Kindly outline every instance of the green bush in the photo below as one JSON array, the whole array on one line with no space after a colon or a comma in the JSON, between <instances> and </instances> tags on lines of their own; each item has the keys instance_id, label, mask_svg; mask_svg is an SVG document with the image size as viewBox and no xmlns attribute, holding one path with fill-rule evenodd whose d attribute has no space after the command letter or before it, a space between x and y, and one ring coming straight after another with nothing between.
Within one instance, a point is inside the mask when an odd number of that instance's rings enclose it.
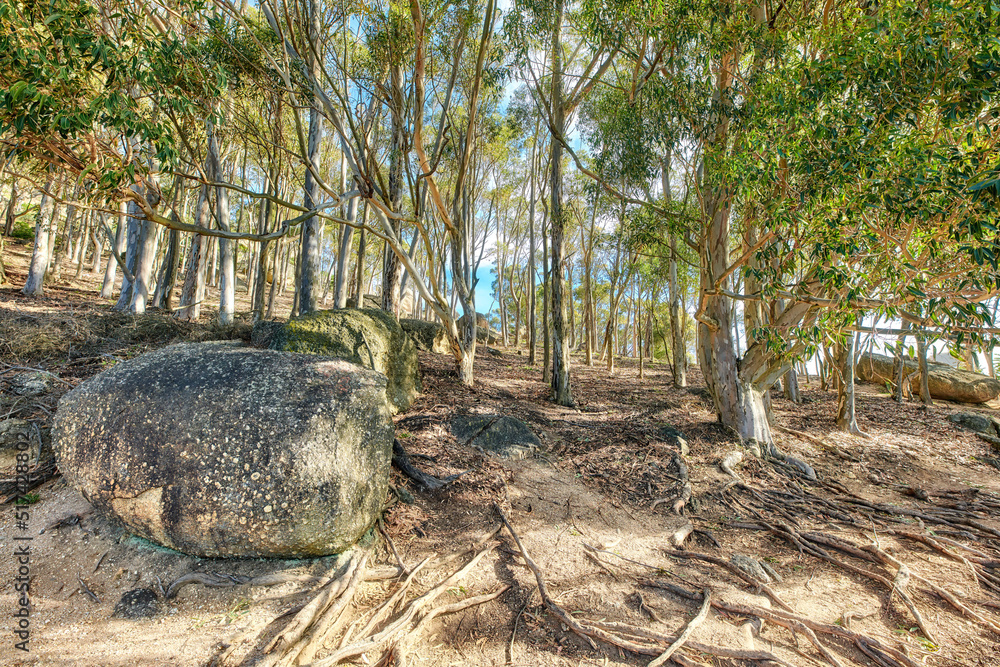
<instances>
[{"instance_id":1,"label":"green bush","mask_svg":"<svg viewBox=\"0 0 1000 667\"><path fill-rule=\"evenodd\" d=\"M34 239L34 222L35 216L27 211L22 211L18 216L13 227L11 237L31 241ZM35 205L32 209L38 209Z\"/></svg>"}]
</instances>

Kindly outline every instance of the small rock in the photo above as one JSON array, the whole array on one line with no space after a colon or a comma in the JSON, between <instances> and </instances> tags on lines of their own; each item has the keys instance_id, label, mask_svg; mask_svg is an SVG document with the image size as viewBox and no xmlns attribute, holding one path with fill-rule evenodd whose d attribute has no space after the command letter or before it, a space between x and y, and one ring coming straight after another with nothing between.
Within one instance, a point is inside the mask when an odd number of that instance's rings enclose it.
<instances>
[{"instance_id":1,"label":"small rock","mask_svg":"<svg viewBox=\"0 0 1000 667\"><path fill-rule=\"evenodd\" d=\"M510 417L495 415L468 415L455 417L451 423L452 434L467 446L477 447L508 460L514 460L528 458L541 446L541 442L523 421Z\"/></svg>"},{"instance_id":2,"label":"small rock","mask_svg":"<svg viewBox=\"0 0 1000 667\"><path fill-rule=\"evenodd\" d=\"M659 438L665 442L678 446L682 455L686 457L689 453L689 447L686 438L682 432L668 425L664 425L658 429L657 434Z\"/></svg>"},{"instance_id":3,"label":"small rock","mask_svg":"<svg viewBox=\"0 0 1000 667\"><path fill-rule=\"evenodd\" d=\"M45 393L50 390L51 376L46 373L23 373L14 376L8 380L14 394L25 397L34 397Z\"/></svg>"},{"instance_id":4,"label":"small rock","mask_svg":"<svg viewBox=\"0 0 1000 667\"><path fill-rule=\"evenodd\" d=\"M32 436L31 423L23 419L11 418L0 421L0 468L9 468L15 466L17 453L31 450Z\"/></svg>"},{"instance_id":5,"label":"small rock","mask_svg":"<svg viewBox=\"0 0 1000 667\"><path fill-rule=\"evenodd\" d=\"M964 412L960 412L949 415L948 420L964 428L980 433L991 435L996 435L996 431L991 420L983 416L974 413Z\"/></svg>"},{"instance_id":6,"label":"small rock","mask_svg":"<svg viewBox=\"0 0 1000 667\"><path fill-rule=\"evenodd\" d=\"M731 557L731 563L745 573L767 585L778 579L776 574L772 568L764 566L762 563L755 559L742 554L733 554Z\"/></svg>"},{"instance_id":7,"label":"small rock","mask_svg":"<svg viewBox=\"0 0 1000 667\"><path fill-rule=\"evenodd\" d=\"M9 449L16 449L19 442L31 441L31 426L29 422L25 420L16 418L10 418L0 421L0 451L5 451Z\"/></svg>"},{"instance_id":8,"label":"small rock","mask_svg":"<svg viewBox=\"0 0 1000 667\"><path fill-rule=\"evenodd\" d=\"M159 612L160 606L158 597L154 591L148 588L137 588L124 593L115 607L112 617L128 619L134 619L151 618Z\"/></svg>"}]
</instances>

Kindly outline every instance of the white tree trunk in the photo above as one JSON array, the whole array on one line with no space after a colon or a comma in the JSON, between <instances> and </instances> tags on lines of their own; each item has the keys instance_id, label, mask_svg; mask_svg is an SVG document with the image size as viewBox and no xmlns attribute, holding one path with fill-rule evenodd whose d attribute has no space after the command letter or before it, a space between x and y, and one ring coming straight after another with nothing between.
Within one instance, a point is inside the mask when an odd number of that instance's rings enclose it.
<instances>
[{"instance_id":1,"label":"white tree trunk","mask_svg":"<svg viewBox=\"0 0 1000 667\"><path fill-rule=\"evenodd\" d=\"M54 207L54 201L44 192L35 226L35 241L28 276L22 290L23 294L31 296L42 296L44 279L49 264L51 227ZM45 189L46 193L51 190L54 180L51 174L46 181Z\"/></svg>"}]
</instances>

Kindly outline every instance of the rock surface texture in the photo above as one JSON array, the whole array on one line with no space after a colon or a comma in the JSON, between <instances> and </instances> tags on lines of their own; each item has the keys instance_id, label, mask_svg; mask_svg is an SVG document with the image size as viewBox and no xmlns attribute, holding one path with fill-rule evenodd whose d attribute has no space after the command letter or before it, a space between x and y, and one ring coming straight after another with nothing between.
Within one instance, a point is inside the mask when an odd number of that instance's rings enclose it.
<instances>
[{"instance_id":1,"label":"rock surface texture","mask_svg":"<svg viewBox=\"0 0 1000 667\"><path fill-rule=\"evenodd\" d=\"M486 316L480 313L476 313L477 338L477 342L481 343L494 344L498 343L500 339L499 333L490 328ZM464 326L466 319L466 314L458 319L457 324L460 333Z\"/></svg>"},{"instance_id":2,"label":"rock surface texture","mask_svg":"<svg viewBox=\"0 0 1000 667\"><path fill-rule=\"evenodd\" d=\"M969 371L959 370L947 365L928 362L928 381L931 398L970 403L983 403L995 399L1000 393L1000 382L987 376ZM866 382L881 384L894 382L894 362L893 357L872 353L861 356L857 366L858 378ZM919 393L919 377L917 360L904 358L904 378L909 375L910 388L914 395Z\"/></svg>"},{"instance_id":3,"label":"rock surface texture","mask_svg":"<svg viewBox=\"0 0 1000 667\"><path fill-rule=\"evenodd\" d=\"M515 418L496 415L467 415L455 417L451 422L450 429L455 438L465 445L478 448L509 460L524 459L534 455L541 445L540 441L525 423Z\"/></svg>"},{"instance_id":4,"label":"rock surface texture","mask_svg":"<svg viewBox=\"0 0 1000 667\"><path fill-rule=\"evenodd\" d=\"M413 340L418 349L439 354L449 354L450 350L444 328L442 324L418 319L401 319L399 323L402 328Z\"/></svg>"},{"instance_id":5,"label":"rock surface texture","mask_svg":"<svg viewBox=\"0 0 1000 667\"><path fill-rule=\"evenodd\" d=\"M167 547L194 555L212 557L310 557L341 552L357 541L376 520L387 491L393 432L386 401L384 376L344 361L240 347L231 344L207 343L171 346L119 364L65 394L55 416L54 445L62 473L94 506L119 518L132 532Z\"/></svg>"},{"instance_id":6,"label":"rock surface texture","mask_svg":"<svg viewBox=\"0 0 1000 667\"><path fill-rule=\"evenodd\" d=\"M384 374L388 381L386 393L392 413L406 410L421 390L421 384L416 345L390 314L378 309L336 309L316 312L292 319L286 324L270 331L269 347L274 350L340 358Z\"/></svg>"}]
</instances>

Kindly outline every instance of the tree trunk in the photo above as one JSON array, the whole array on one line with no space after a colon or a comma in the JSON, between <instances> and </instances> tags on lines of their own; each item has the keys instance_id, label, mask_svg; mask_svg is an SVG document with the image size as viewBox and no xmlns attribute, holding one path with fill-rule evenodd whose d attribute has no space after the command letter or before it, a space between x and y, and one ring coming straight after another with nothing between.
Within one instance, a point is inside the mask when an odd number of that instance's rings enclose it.
<instances>
[{"instance_id":1,"label":"tree trunk","mask_svg":"<svg viewBox=\"0 0 1000 667\"><path fill-rule=\"evenodd\" d=\"M593 366L593 352L595 336L595 326L592 302L593 298L592 285L593 240L598 199L596 196L592 208L590 228L590 239L589 243L584 240L583 226L581 224L581 247L584 251L584 291L583 310L585 342L585 362L588 367Z\"/></svg>"},{"instance_id":2,"label":"tree trunk","mask_svg":"<svg viewBox=\"0 0 1000 667\"><path fill-rule=\"evenodd\" d=\"M334 308L345 308L348 296L347 288L350 254L354 229L346 225L342 230L336 272L334 292ZM348 204L346 219L353 223L357 217L358 199L353 197ZM344 165L345 178L342 182L342 190L346 190L346 158L342 158L342 165Z\"/></svg>"},{"instance_id":3,"label":"tree trunk","mask_svg":"<svg viewBox=\"0 0 1000 667\"><path fill-rule=\"evenodd\" d=\"M836 422L840 430L854 434L861 433L856 421L855 396L855 361L857 341L855 335L851 333L845 343L838 347L837 364L840 380L838 390L838 410Z\"/></svg>"},{"instance_id":4,"label":"tree trunk","mask_svg":"<svg viewBox=\"0 0 1000 667\"><path fill-rule=\"evenodd\" d=\"M543 294L542 323L543 347L542 381L548 385L551 381L550 348L551 339L550 330L550 283L551 277L549 269L548 235L546 233L547 216L544 216L541 234L543 255L542 290Z\"/></svg>"},{"instance_id":5,"label":"tree trunk","mask_svg":"<svg viewBox=\"0 0 1000 667\"><path fill-rule=\"evenodd\" d=\"M388 192L391 208L394 213L400 213L402 206L403 171L405 142L405 129L403 83L403 73L401 64L397 63L390 67L390 108L392 139L389 159ZM398 317L400 296L399 291L402 274L402 264L394 252L384 243L383 254L382 295L381 304L384 310ZM390 219L390 225L398 241L401 231L401 226L398 220Z\"/></svg>"},{"instance_id":6,"label":"tree trunk","mask_svg":"<svg viewBox=\"0 0 1000 667\"><path fill-rule=\"evenodd\" d=\"M218 251L217 259L213 254L213 263L218 262L218 283L220 298L218 316L219 324L225 326L233 323L235 310L235 265L234 240L218 237L216 242ZM222 165L218 138L212 122L205 120L208 149L207 162L209 177L216 182L222 182L225 177ZM230 231L229 189L218 185L215 192L215 220L222 231Z\"/></svg>"},{"instance_id":7,"label":"tree trunk","mask_svg":"<svg viewBox=\"0 0 1000 667\"><path fill-rule=\"evenodd\" d=\"M120 256L125 250L126 238L128 222L127 213L127 202L120 202L119 207L118 224L116 230L113 252L111 253L106 267L100 298L112 299L118 265L115 255L116 252Z\"/></svg>"},{"instance_id":8,"label":"tree trunk","mask_svg":"<svg viewBox=\"0 0 1000 667\"><path fill-rule=\"evenodd\" d=\"M898 403L902 403L904 395L903 381L905 368L904 360L906 333L898 335L896 352L894 356L894 383L893 398ZM904 320L902 328L907 330L909 323Z\"/></svg>"},{"instance_id":9,"label":"tree trunk","mask_svg":"<svg viewBox=\"0 0 1000 667\"><path fill-rule=\"evenodd\" d=\"M53 276L53 280L59 280L61 275L62 265L64 263L66 256L72 254L73 246L74 227L78 212L75 204L71 203L67 205L64 229L61 241L55 252L52 264ZM76 187L73 194L73 200L77 199L79 191Z\"/></svg>"},{"instance_id":10,"label":"tree trunk","mask_svg":"<svg viewBox=\"0 0 1000 667\"><path fill-rule=\"evenodd\" d=\"M100 266L100 262L97 256L101 250L101 244L98 239L103 237L103 235L99 237L93 234L94 227L97 221L96 219L99 214L95 211L84 215L80 228L80 234L74 252L76 265L75 278L79 279L82 275L88 249L90 245L94 246L95 265L90 273L95 273Z\"/></svg>"},{"instance_id":11,"label":"tree trunk","mask_svg":"<svg viewBox=\"0 0 1000 667\"><path fill-rule=\"evenodd\" d=\"M169 312L173 310L173 291L176 285L178 259L180 244L180 234L178 230L173 229L169 231L167 252L163 262L163 268L160 282L157 288L157 296L154 300L154 306L159 307Z\"/></svg>"},{"instance_id":12,"label":"tree trunk","mask_svg":"<svg viewBox=\"0 0 1000 667\"><path fill-rule=\"evenodd\" d=\"M5 212L4 219L4 234L8 236L12 234L14 225L16 221L15 210L18 198L17 185L17 178L15 175L12 180L11 193Z\"/></svg>"},{"instance_id":13,"label":"tree trunk","mask_svg":"<svg viewBox=\"0 0 1000 667\"><path fill-rule=\"evenodd\" d=\"M178 319L189 321L196 321L200 315L201 303L204 297L208 258L207 237L200 234L196 234L192 237L189 257L185 272L185 279L180 298L180 308L177 312ZM203 185L200 189L197 207L197 222L200 227L208 228L209 210L209 203L208 186Z\"/></svg>"},{"instance_id":14,"label":"tree trunk","mask_svg":"<svg viewBox=\"0 0 1000 667\"><path fill-rule=\"evenodd\" d=\"M301 237L300 260L296 298L300 315L310 313L316 309L318 297L317 280L320 261L320 234L323 223L320 218L313 216L304 220ZM320 187L313 172L320 173L320 152L322 132L322 116L319 109L314 105L310 110L308 138L308 158L311 168L307 168L305 175L304 208L313 209L319 204L320 194Z\"/></svg>"},{"instance_id":15,"label":"tree trunk","mask_svg":"<svg viewBox=\"0 0 1000 667\"><path fill-rule=\"evenodd\" d=\"M278 272L279 251L282 244L279 239L274 245L274 249L272 254L271 267L270 273L272 278L269 290L266 311L264 315L264 319L271 319L273 315L276 292L278 280L277 276Z\"/></svg>"},{"instance_id":16,"label":"tree trunk","mask_svg":"<svg viewBox=\"0 0 1000 667\"><path fill-rule=\"evenodd\" d=\"M923 330L918 330L917 334L918 354L918 359L920 375L920 396L923 403L927 408L933 405L929 390L929 376L927 354L926 336Z\"/></svg>"},{"instance_id":17,"label":"tree trunk","mask_svg":"<svg viewBox=\"0 0 1000 667\"><path fill-rule=\"evenodd\" d=\"M565 109L563 101L561 30L565 0L557 0L556 5L553 45L551 98L552 112L551 170L550 175L551 217L550 237L551 253L550 269L551 313L553 327L552 386L553 400L559 405L574 406L570 383L570 357L569 342L566 329L565 294L563 279L565 216L562 200L563 179L562 168L563 139L565 127Z\"/></svg>"},{"instance_id":18,"label":"tree trunk","mask_svg":"<svg viewBox=\"0 0 1000 667\"><path fill-rule=\"evenodd\" d=\"M355 307L362 308L363 296L363 286L365 267L366 250L367 234L364 228L367 218L367 203L363 202L361 206L361 230L359 238L359 243L356 267L356 278L354 298L355 300Z\"/></svg>"},{"instance_id":19,"label":"tree trunk","mask_svg":"<svg viewBox=\"0 0 1000 667\"><path fill-rule=\"evenodd\" d=\"M35 241L28 276L22 290L23 294L31 296L42 296L44 279L49 262L51 229L54 207L54 201L46 192L51 191L54 179L51 173L46 182L35 227Z\"/></svg>"},{"instance_id":20,"label":"tree trunk","mask_svg":"<svg viewBox=\"0 0 1000 667\"><path fill-rule=\"evenodd\" d=\"M536 151L538 134L537 129L535 135L536 139L532 146L530 173L529 215L528 220L529 249L528 272L528 282L525 292L527 301L526 306L526 323L528 330L526 334L528 341L528 364L534 366L536 359L536 332L537 328L536 313L536 242L535 227L536 175Z\"/></svg>"},{"instance_id":21,"label":"tree trunk","mask_svg":"<svg viewBox=\"0 0 1000 667\"><path fill-rule=\"evenodd\" d=\"M668 287L670 302L670 315L673 358L673 385L679 389L687 386L686 376L687 364L686 345L684 339L684 329L681 314L682 303L677 268L677 238L672 234L670 242L669 281Z\"/></svg>"},{"instance_id":22,"label":"tree trunk","mask_svg":"<svg viewBox=\"0 0 1000 667\"><path fill-rule=\"evenodd\" d=\"M152 295L151 287L154 281L153 264L155 259L160 226L150 220L142 219L140 223L140 243L138 255L136 259L135 280L132 287L132 299L128 309L132 312L141 314L145 312L147 303ZM141 211L137 207L133 215L141 215Z\"/></svg>"},{"instance_id":23,"label":"tree trunk","mask_svg":"<svg viewBox=\"0 0 1000 667\"><path fill-rule=\"evenodd\" d=\"M130 201L127 205L128 216L127 221L127 238L125 256L125 265L134 280L130 280L128 276L123 277L122 288L117 302L114 307L115 310L128 311L133 310L135 301L135 294L139 294L143 309L138 312L144 312L144 305L146 282L149 278L148 274L137 273L137 268L140 264L139 259L146 259L145 253L150 234L149 224L136 203ZM153 258L149 257L149 269ZM135 282L141 283L136 286Z\"/></svg>"},{"instance_id":24,"label":"tree trunk","mask_svg":"<svg viewBox=\"0 0 1000 667\"><path fill-rule=\"evenodd\" d=\"M795 403L801 403L801 398L797 374L794 367L787 371L782 380L783 391L785 398Z\"/></svg>"}]
</instances>

